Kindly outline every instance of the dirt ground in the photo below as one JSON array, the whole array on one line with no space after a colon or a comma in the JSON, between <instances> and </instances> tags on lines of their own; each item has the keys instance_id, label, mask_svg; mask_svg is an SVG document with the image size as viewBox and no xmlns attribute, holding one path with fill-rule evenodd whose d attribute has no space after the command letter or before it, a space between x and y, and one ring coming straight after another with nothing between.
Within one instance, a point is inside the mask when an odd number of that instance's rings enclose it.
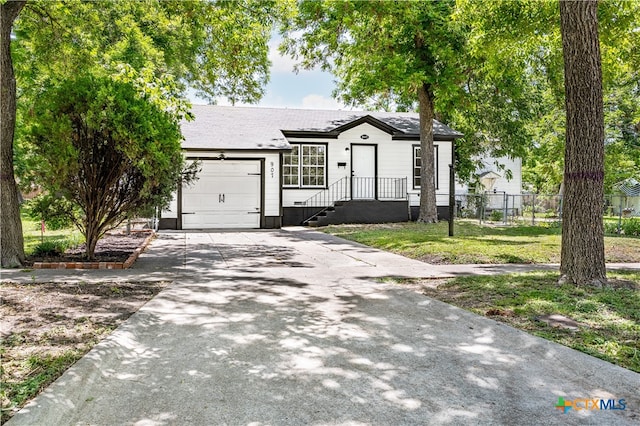
<instances>
[{"instance_id":1,"label":"dirt ground","mask_svg":"<svg viewBox=\"0 0 640 426\"><path fill-rule=\"evenodd\" d=\"M134 282L122 283L106 282L97 284L56 282L26 284L0 283L0 356L2 412L2 423L8 419L16 410L39 392L143 305L166 286L168 282Z\"/></svg>"}]
</instances>

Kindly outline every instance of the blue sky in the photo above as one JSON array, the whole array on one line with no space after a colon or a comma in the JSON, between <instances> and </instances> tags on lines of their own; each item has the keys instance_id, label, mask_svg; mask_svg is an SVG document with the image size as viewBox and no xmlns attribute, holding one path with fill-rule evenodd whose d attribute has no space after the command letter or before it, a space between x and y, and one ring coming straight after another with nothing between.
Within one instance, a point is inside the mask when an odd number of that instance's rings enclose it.
<instances>
[{"instance_id":1,"label":"blue sky","mask_svg":"<svg viewBox=\"0 0 640 426\"><path fill-rule=\"evenodd\" d=\"M270 81L267 85L265 94L261 101L255 105L264 107L318 109L349 109L331 97L331 93L335 86L333 81L334 77L329 73L318 70L302 71L296 74L293 70L295 62L291 57L281 55L278 51L279 37L274 35L269 44L269 58L272 63ZM226 99L220 99L216 102L220 105L231 105ZM198 104L207 103L202 100L192 99L193 103Z\"/></svg>"}]
</instances>

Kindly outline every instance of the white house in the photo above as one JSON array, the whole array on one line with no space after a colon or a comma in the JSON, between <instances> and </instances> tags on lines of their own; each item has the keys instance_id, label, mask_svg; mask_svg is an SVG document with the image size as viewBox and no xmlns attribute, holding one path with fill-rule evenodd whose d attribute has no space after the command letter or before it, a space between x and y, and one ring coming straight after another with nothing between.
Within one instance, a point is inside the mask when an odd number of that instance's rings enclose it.
<instances>
[{"instance_id":1,"label":"white house","mask_svg":"<svg viewBox=\"0 0 640 426\"><path fill-rule=\"evenodd\" d=\"M201 171L196 182L180 189L169 209L162 214L159 227L177 229L235 228L278 228L285 225L343 223L375 223L390 221L405 221L416 216L419 203L420 179L419 117L414 113L399 113L280 109L249 107L194 106L192 111L196 120L182 124L184 154L187 159L201 161ZM449 166L452 161L452 143L463 135L434 120L434 138L437 203L439 216L446 217L449 189Z\"/></svg>"},{"instance_id":2,"label":"white house","mask_svg":"<svg viewBox=\"0 0 640 426\"><path fill-rule=\"evenodd\" d=\"M468 184L456 183L456 195L463 196L470 193L477 194L485 194L486 204L485 208L488 210L503 210L507 209L510 214L520 212L522 207L522 160L519 158L501 157L484 157L475 159L480 163L475 174L479 180L471 192Z\"/></svg>"}]
</instances>

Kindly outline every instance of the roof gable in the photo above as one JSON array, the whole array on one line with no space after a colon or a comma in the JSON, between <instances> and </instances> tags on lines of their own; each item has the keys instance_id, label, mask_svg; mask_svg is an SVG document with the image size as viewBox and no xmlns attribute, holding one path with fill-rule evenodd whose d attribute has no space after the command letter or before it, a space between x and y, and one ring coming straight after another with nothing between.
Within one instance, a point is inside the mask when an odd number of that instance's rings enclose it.
<instances>
[{"instance_id":1,"label":"roof gable","mask_svg":"<svg viewBox=\"0 0 640 426\"><path fill-rule=\"evenodd\" d=\"M399 130L381 121L370 115L365 115L353 121L347 123L340 126L335 129L336 132L341 133L345 131L356 127L362 124L369 124L391 135L397 134Z\"/></svg>"},{"instance_id":2,"label":"roof gable","mask_svg":"<svg viewBox=\"0 0 640 426\"><path fill-rule=\"evenodd\" d=\"M286 150L291 148L285 137L321 138L334 139L341 133L362 124L367 123L391 135L393 139L419 140L420 132L419 117L417 113L402 113L288 109L249 107L232 107L209 105L194 105L191 110L196 119L191 122L183 122L181 126L184 137L183 148L190 149ZM433 121L434 140L450 140L462 137L462 134L435 120Z\"/></svg>"},{"instance_id":3,"label":"roof gable","mask_svg":"<svg viewBox=\"0 0 640 426\"><path fill-rule=\"evenodd\" d=\"M333 125L338 125L334 128L328 127L322 130L317 129L307 130L294 129L290 130L286 129L281 129L283 134L288 137L327 137L333 139L337 138L342 133L346 131L357 127L363 124L368 124L382 131L391 135L395 135L401 132L397 129L370 115L365 115L354 119L335 121L330 124Z\"/></svg>"}]
</instances>

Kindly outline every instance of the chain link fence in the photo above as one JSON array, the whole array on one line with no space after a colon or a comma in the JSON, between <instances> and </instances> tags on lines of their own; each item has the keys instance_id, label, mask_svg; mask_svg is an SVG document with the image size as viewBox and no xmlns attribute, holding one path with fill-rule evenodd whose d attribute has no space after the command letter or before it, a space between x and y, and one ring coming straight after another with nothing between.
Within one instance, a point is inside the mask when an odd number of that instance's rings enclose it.
<instances>
[{"instance_id":1,"label":"chain link fence","mask_svg":"<svg viewBox=\"0 0 640 426\"><path fill-rule=\"evenodd\" d=\"M456 202L455 213L455 218L476 219L480 222L490 222L508 225L524 225L557 224L561 223L562 217L563 201L561 195L527 194L511 194L503 192L489 192L478 194L458 194L454 197ZM633 221L640 221L640 197L633 197L621 195L606 195L603 201L603 213L605 217L605 223L612 223L619 219L618 228L624 219L638 218Z\"/></svg>"}]
</instances>

